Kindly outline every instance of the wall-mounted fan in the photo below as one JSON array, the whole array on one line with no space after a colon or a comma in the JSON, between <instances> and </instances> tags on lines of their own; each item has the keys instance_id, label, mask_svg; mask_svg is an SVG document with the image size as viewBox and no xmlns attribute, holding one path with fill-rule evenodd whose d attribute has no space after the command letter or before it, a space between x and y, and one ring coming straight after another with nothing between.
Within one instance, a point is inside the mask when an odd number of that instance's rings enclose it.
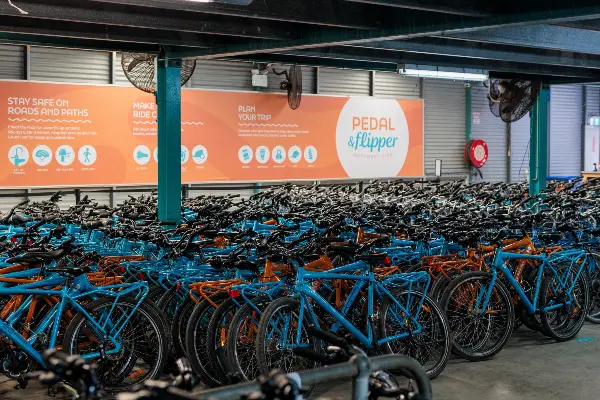
<instances>
[{"instance_id":1,"label":"wall-mounted fan","mask_svg":"<svg viewBox=\"0 0 600 400\"><path fill-rule=\"evenodd\" d=\"M531 110L538 98L542 85L540 81L518 80L496 80L490 82L488 86L489 91L488 96L490 110L495 116L499 117L505 122L515 122L522 118Z\"/></svg>"},{"instance_id":2,"label":"wall-mounted fan","mask_svg":"<svg viewBox=\"0 0 600 400\"><path fill-rule=\"evenodd\" d=\"M276 75L285 75L285 80L281 82L280 88L287 91L288 95L288 104L291 109L295 110L299 108L301 102L302 92L302 71L301 67L296 65L292 65L289 70L286 70L278 72L274 68L273 71Z\"/></svg>"},{"instance_id":3,"label":"wall-mounted fan","mask_svg":"<svg viewBox=\"0 0 600 400\"><path fill-rule=\"evenodd\" d=\"M155 93L156 89L156 56L152 54L128 53L122 53L121 64L124 73L128 80L137 88L148 93ZM182 60L181 71L181 87L190 79L194 72L196 65L196 59L187 59Z\"/></svg>"}]
</instances>

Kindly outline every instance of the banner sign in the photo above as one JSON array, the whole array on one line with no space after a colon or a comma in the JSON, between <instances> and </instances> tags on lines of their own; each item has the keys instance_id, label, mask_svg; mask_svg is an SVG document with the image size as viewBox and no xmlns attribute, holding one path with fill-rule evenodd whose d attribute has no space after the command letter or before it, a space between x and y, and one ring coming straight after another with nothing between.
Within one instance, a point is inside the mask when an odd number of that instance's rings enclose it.
<instances>
[{"instance_id":1,"label":"banner sign","mask_svg":"<svg viewBox=\"0 0 600 400\"><path fill-rule=\"evenodd\" d=\"M315 96L305 95L298 110L289 110L286 94L182 90L182 144L181 149L182 183L368 178L419 177L424 175L423 136L423 102L419 100L404 100ZM0 175L0 187L29 187L152 184L157 183L157 109L154 96L141 92L136 88L0 81L0 150L6 157Z\"/></svg>"}]
</instances>

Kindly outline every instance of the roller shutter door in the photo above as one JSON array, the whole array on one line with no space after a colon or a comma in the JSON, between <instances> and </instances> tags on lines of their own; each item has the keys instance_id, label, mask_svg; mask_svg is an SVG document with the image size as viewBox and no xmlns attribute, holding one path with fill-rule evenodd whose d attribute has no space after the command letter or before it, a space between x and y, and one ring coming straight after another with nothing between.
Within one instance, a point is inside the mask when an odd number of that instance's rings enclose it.
<instances>
[{"instance_id":1,"label":"roller shutter door","mask_svg":"<svg viewBox=\"0 0 600 400\"><path fill-rule=\"evenodd\" d=\"M333 68L320 68L319 73L319 94L328 95L353 96L370 96L370 71L337 69Z\"/></svg>"},{"instance_id":2,"label":"roller shutter door","mask_svg":"<svg viewBox=\"0 0 600 400\"><path fill-rule=\"evenodd\" d=\"M472 180L477 181L498 182L507 181L507 149L506 124L499 118L493 115L489 108L489 102L487 97L488 89L481 84L474 84L472 87L472 113L477 113L479 118L475 119L472 114L472 139L482 139L487 143L489 151L489 157L487 163L481 168L482 178L478 175Z\"/></svg>"},{"instance_id":3,"label":"roller shutter door","mask_svg":"<svg viewBox=\"0 0 600 400\"><path fill-rule=\"evenodd\" d=\"M7 79L18 80L24 78L24 47L20 46L4 45L0 45L0 79Z\"/></svg>"},{"instance_id":4,"label":"roller shutter door","mask_svg":"<svg viewBox=\"0 0 600 400\"><path fill-rule=\"evenodd\" d=\"M465 116L466 95L464 83L437 79L424 79L425 120L425 174L431 176L435 175L435 159L443 159L443 177L460 178L467 176L467 170L464 160L465 132L466 131Z\"/></svg>"},{"instance_id":5,"label":"roller shutter door","mask_svg":"<svg viewBox=\"0 0 600 400\"><path fill-rule=\"evenodd\" d=\"M417 78L407 77L397 73L381 72L376 71L374 78L374 96L386 98L405 99L420 99L421 91L420 85L421 81Z\"/></svg>"},{"instance_id":6,"label":"roller shutter door","mask_svg":"<svg viewBox=\"0 0 600 400\"><path fill-rule=\"evenodd\" d=\"M191 80L191 87L196 88L212 90L245 91L249 91L253 90L252 83L251 70L254 65L250 63L217 61L202 61L198 60L196 68Z\"/></svg>"},{"instance_id":7,"label":"roller shutter door","mask_svg":"<svg viewBox=\"0 0 600 400\"><path fill-rule=\"evenodd\" d=\"M97 84L106 84L110 83L110 61L111 53L79 50L39 47L31 47L30 58L31 56L31 80L74 83Z\"/></svg>"},{"instance_id":8,"label":"roller shutter door","mask_svg":"<svg viewBox=\"0 0 600 400\"><path fill-rule=\"evenodd\" d=\"M529 168L530 136L530 116L529 113L518 121L511 123L511 156L510 161L511 165L510 182L514 183L527 181Z\"/></svg>"},{"instance_id":9,"label":"roller shutter door","mask_svg":"<svg viewBox=\"0 0 600 400\"><path fill-rule=\"evenodd\" d=\"M0 190L0 212L5 213L13 207L19 203L27 199L27 190Z\"/></svg>"},{"instance_id":10,"label":"roller shutter door","mask_svg":"<svg viewBox=\"0 0 600 400\"><path fill-rule=\"evenodd\" d=\"M582 86L574 85L552 85L550 91L550 118L549 151L549 175L554 176L576 176L580 175L581 169L581 150L582 118Z\"/></svg>"}]
</instances>

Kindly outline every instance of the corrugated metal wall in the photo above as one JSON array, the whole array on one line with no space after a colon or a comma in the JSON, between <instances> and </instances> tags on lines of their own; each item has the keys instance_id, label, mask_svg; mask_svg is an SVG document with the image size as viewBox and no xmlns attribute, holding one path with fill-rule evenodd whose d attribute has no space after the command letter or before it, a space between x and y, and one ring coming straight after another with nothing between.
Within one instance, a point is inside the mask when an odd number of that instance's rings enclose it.
<instances>
[{"instance_id":1,"label":"corrugated metal wall","mask_svg":"<svg viewBox=\"0 0 600 400\"><path fill-rule=\"evenodd\" d=\"M110 60L111 54L107 52L84 51L67 49L63 49L39 47L31 47L30 58L31 56L31 80L60 82L96 84L106 84L110 83Z\"/></svg>"},{"instance_id":2,"label":"corrugated metal wall","mask_svg":"<svg viewBox=\"0 0 600 400\"><path fill-rule=\"evenodd\" d=\"M24 71L25 59L24 54L25 48L21 46L0 45L0 79L24 79Z\"/></svg>"},{"instance_id":3,"label":"corrugated metal wall","mask_svg":"<svg viewBox=\"0 0 600 400\"><path fill-rule=\"evenodd\" d=\"M419 99L421 95L421 80L417 78L406 77L397 73L381 72L374 72L374 96L399 99Z\"/></svg>"},{"instance_id":4,"label":"corrugated metal wall","mask_svg":"<svg viewBox=\"0 0 600 400\"><path fill-rule=\"evenodd\" d=\"M320 68L319 73L318 86L319 94L328 95L357 96L369 96L371 93L371 82L370 71L328 68Z\"/></svg>"},{"instance_id":5,"label":"corrugated metal wall","mask_svg":"<svg viewBox=\"0 0 600 400\"><path fill-rule=\"evenodd\" d=\"M581 150L582 116L583 103L582 94L582 86L578 85L553 85L550 89L550 123L549 146L549 175L554 176L576 176L580 174L581 170Z\"/></svg>"},{"instance_id":6,"label":"corrugated metal wall","mask_svg":"<svg viewBox=\"0 0 600 400\"><path fill-rule=\"evenodd\" d=\"M435 159L441 159L443 167L443 176L464 177L468 174L464 159L464 151L466 128L465 115L466 95L464 83L452 81L435 79L424 79L425 116L425 175L435 175Z\"/></svg>"},{"instance_id":7,"label":"corrugated metal wall","mask_svg":"<svg viewBox=\"0 0 600 400\"><path fill-rule=\"evenodd\" d=\"M600 87L596 86L587 86L586 91L586 100L585 104L586 116L586 121L589 121L589 117L594 116L600 116Z\"/></svg>"},{"instance_id":8,"label":"corrugated metal wall","mask_svg":"<svg viewBox=\"0 0 600 400\"><path fill-rule=\"evenodd\" d=\"M488 144L489 156L487 163L480 169L484 178L480 178L478 174L474 181L488 181L495 182L507 180L507 145L506 124L499 118L493 115L489 108L488 93L488 89L482 84L474 84L471 89L472 93L472 113L471 117L472 135L472 139L482 139Z\"/></svg>"},{"instance_id":9,"label":"corrugated metal wall","mask_svg":"<svg viewBox=\"0 0 600 400\"><path fill-rule=\"evenodd\" d=\"M114 84L122 86L129 86L129 87L133 86L127 78L124 73L121 64L121 59L122 61L121 53L115 53L115 61L113 67Z\"/></svg>"},{"instance_id":10,"label":"corrugated metal wall","mask_svg":"<svg viewBox=\"0 0 600 400\"><path fill-rule=\"evenodd\" d=\"M529 153L530 131L530 117L528 112L521 120L511 123L511 134L510 181L514 183L517 182L522 182L527 180L529 167Z\"/></svg>"}]
</instances>

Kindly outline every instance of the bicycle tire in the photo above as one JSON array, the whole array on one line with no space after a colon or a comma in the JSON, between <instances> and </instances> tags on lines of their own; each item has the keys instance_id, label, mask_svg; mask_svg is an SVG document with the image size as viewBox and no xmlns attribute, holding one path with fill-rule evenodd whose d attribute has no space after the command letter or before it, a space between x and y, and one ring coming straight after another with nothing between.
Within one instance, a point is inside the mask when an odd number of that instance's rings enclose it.
<instances>
[{"instance_id":1,"label":"bicycle tire","mask_svg":"<svg viewBox=\"0 0 600 400\"><path fill-rule=\"evenodd\" d=\"M588 311L586 317L587 321L591 322L595 324L600 324L600 254L596 253L589 253L593 260L595 268L591 271L588 272L590 295Z\"/></svg>"},{"instance_id":2,"label":"bicycle tire","mask_svg":"<svg viewBox=\"0 0 600 400\"><path fill-rule=\"evenodd\" d=\"M185 337L187 354L190 362L194 371L206 386L213 387L221 386L224 382L217 380L212 372L206 369L210 364L206 350L206 342L208 325L212 314L216 308L207 300L202 300L194 309L187 324ZM209 298L215 303L219 304L229 298L228 293L222 292L218 292Z\"/></svg>"},{"instance_id":3,"label":"bicycle tire","mask_svg":"<svg viewBox=\"0 0 600 400\"><path fill-rule=\"evenodd\" d=\"M419 317L430 315L438 321L432 322L431 327L437 326L441 329L432 332L431 339L432 343L439 342L443 347L438 358L430 368L425 365L428 361L427 351L423 351L419 344L425 344L422 337L425 333L414 335L411 333L405 338L396 341L383 343L382 347L387 354L403 354L417 359L424 367L430 379L436 378L445 368L450 357L451 349L450 328L443 312L434 300L424 294L414 291L404 290L393 294L396 299L408 296L416 301L423 298L422 310L419 313ZM392 325L388 319L388 310L395 305L388 297L383 302L379 312L379 332L380 338L388 337L388 331ZM405 344L406 352L400 352L392 349L392 345L396 345L397 343L401 343ZM420 304L415 302L409 305L399 302L410 312L412 306ZM405 319L401 323L402 330L406 330ZM430 351L428 355L432 355ZM405 313L401 312L400 315ZM422 323L423 326L427 325Z\"/></svg>"},{"instance_id":4,"label":"bicycle tire","mask_svg":"<svg viewBox=\"0 0 600 400\"><path fill-rule=\"evenodd\" d=\"M487 280L491 279L491 274L484 272L474 272L466 272L451 283L446 290L442 298L442 310L448 318L452 341L452 353L464 359L472 361L479 361L487 359L495 355L500 352L510 337L513 331L515 318L513 301L509 291L506 287L500 280L496 280L495 286L498 296L504 304L506 311L501 312L506 314L506 321L505 326L498 340L488 349L484 351L479 350L487 344L487 340L479 346L475 346L473 350L468 349L458 341L454 331L460 328L459 321L455 324L453 318L449 313L449 309L452 296L463 284L467 284L472 281L483 279Z\"/></svg>"},{"instance_id":5,"label":"bicycle tire","mask_svg":"<svg viewBox=\"0 0 600 400\"><path fill-rule=\"evenodd\" d=\"M187 324L194 310L196 303L188 296L183 303L178 307L173 319L171 327L171 337L173 344L173 352L177 358L188 357L187 353L185 337Z\"/></svg>"},{"instance_id":6,"label":"bicycle tire","mask_svg":"<svg viewBox=\"0 0 600 400\"><path fill-rule=\"evenodd\" d=\"M167 361L169 350L169 339L163 314L150 302L143 301L139 306L130 320L135 330L141 331L141 335L137 334L135 338L143 337L140 349L157 349L156 358L147 362L149 368L148 373L131 372L136 365L139 357L132 353L129 362L121 368L121 374L114 374L114 371L107 371L110 379L104 379L104 384L109 392L129 391L133 388L146 380L155 379L159 377ZM82 352L77 350L78 334L87 319L81 311L74 316L66 330L63 345L63 351L72 354L81 354ZM118 299L107 297L96 300L86 305L86 311L91 315L105 307L113 312L123 306L136 307L138 303L137 299L124 296ZM116 363L110 358L99 361L98 378L102 378L103 368L110 367L110 363ZM123 375L133 376L137 378L143 376L143 379L137 379L133 382L125 385L116 384L124 381L119 379ZM156 335L157 343L149 343L146 339L153 330ZM148 327L140 323L140 314L149 321ZM135 346L129 338L127 347ZM125 328L118 337L124 338ZM86 334L92 329L87 328ZM123 351L127 350L124 344Z\"/></svg>"},{"instance_id":7,"label":"bicycle tire","mask_svg":"<svg viewBox=\"0 0 600 400\"><path fill-rule=\"evenodd\" d=\"M256 344L256 350L258 369L261 375L266 376L276 367L285 373L296 372L308 369L312 369L316 366L315 362L296 355L290 350L285 350L277 349L273 337L268 335L269 329L274 325L270 322L278 313L282 313L286 309L293 313L293 311L298 309L300 302L296 299L286 297L282 297L272 302L263 312L259 325ZM273 366L270 360L270 355L277 352L284 353L289 356L286 361L294 359L293 365L286 363L279 363L275 362ZM321 349L321 341L315 338L310 338L306 331L304 336L308 341L313 350L319 352ZM303 326L308 327L310 323L305 313ZM295 342L296 330L292 328L294 340Z\"/></svg>"},{"instance_id":8,"label":"bicycle tire","mask_svg":"<svg viewBox=\"0 0 600 400\"><path fill-rule=\"evenodd\" d=\"M222 331L227 325L225 319L229 318L229 323L240 307L238 302L231 298L226 300L216 309L211 318L207 329L206 348L211 367L211 371L215 374L218 380L224 383L234 383L229 381L228 374L232 372L231 367L222 365L222 362L219 358L219 351L224 351L226 359L228 357L226 343L219 343L222 339L223 332Z\"/></svg>"},{"instance_id":9,"label":"bicycle tire","mask_svg":"<svg viewBox=\"0 0 600 400\"><path fill-rule=\"evenodd\" d=\"M246 303L237 312L232 320L228 331L227 342L227 353L232 371L246 381L250 381L256 379L259 375L257 364L256 349L256 337L261 316L260 314L249 318L249 314L258 313L250 304ZM272 300L265 298L263 299L254 299L253 304L262 312ZM247 335L240 335L241 329L249 330L254 329L254 341L246 337L241 341L240 336L249 336Z\"/></svg>"},{"instance_id":10,"label":"bicycle tire","mask_svg":"<svg viewBox=\"0 0 600 400\"><path fill-rule=\"evenodd\" d=\"M581 273L574 285L582 285L579 288L575 286L573 290L576 304L573 304L550 311L540 313L540 320L548 336L559 342L567 341L573 339L580 331L585 321L589 302L589 287L588 280L585 274ZM548 276L543 279L540 291L540 309L550 305L555 296L551 294L553 286L554 276ZM569 265L570 273L575 276L578 271L573 269L573 265ZM562 315L563 318L559 320Z\"/></svg>"}]
</instances>

